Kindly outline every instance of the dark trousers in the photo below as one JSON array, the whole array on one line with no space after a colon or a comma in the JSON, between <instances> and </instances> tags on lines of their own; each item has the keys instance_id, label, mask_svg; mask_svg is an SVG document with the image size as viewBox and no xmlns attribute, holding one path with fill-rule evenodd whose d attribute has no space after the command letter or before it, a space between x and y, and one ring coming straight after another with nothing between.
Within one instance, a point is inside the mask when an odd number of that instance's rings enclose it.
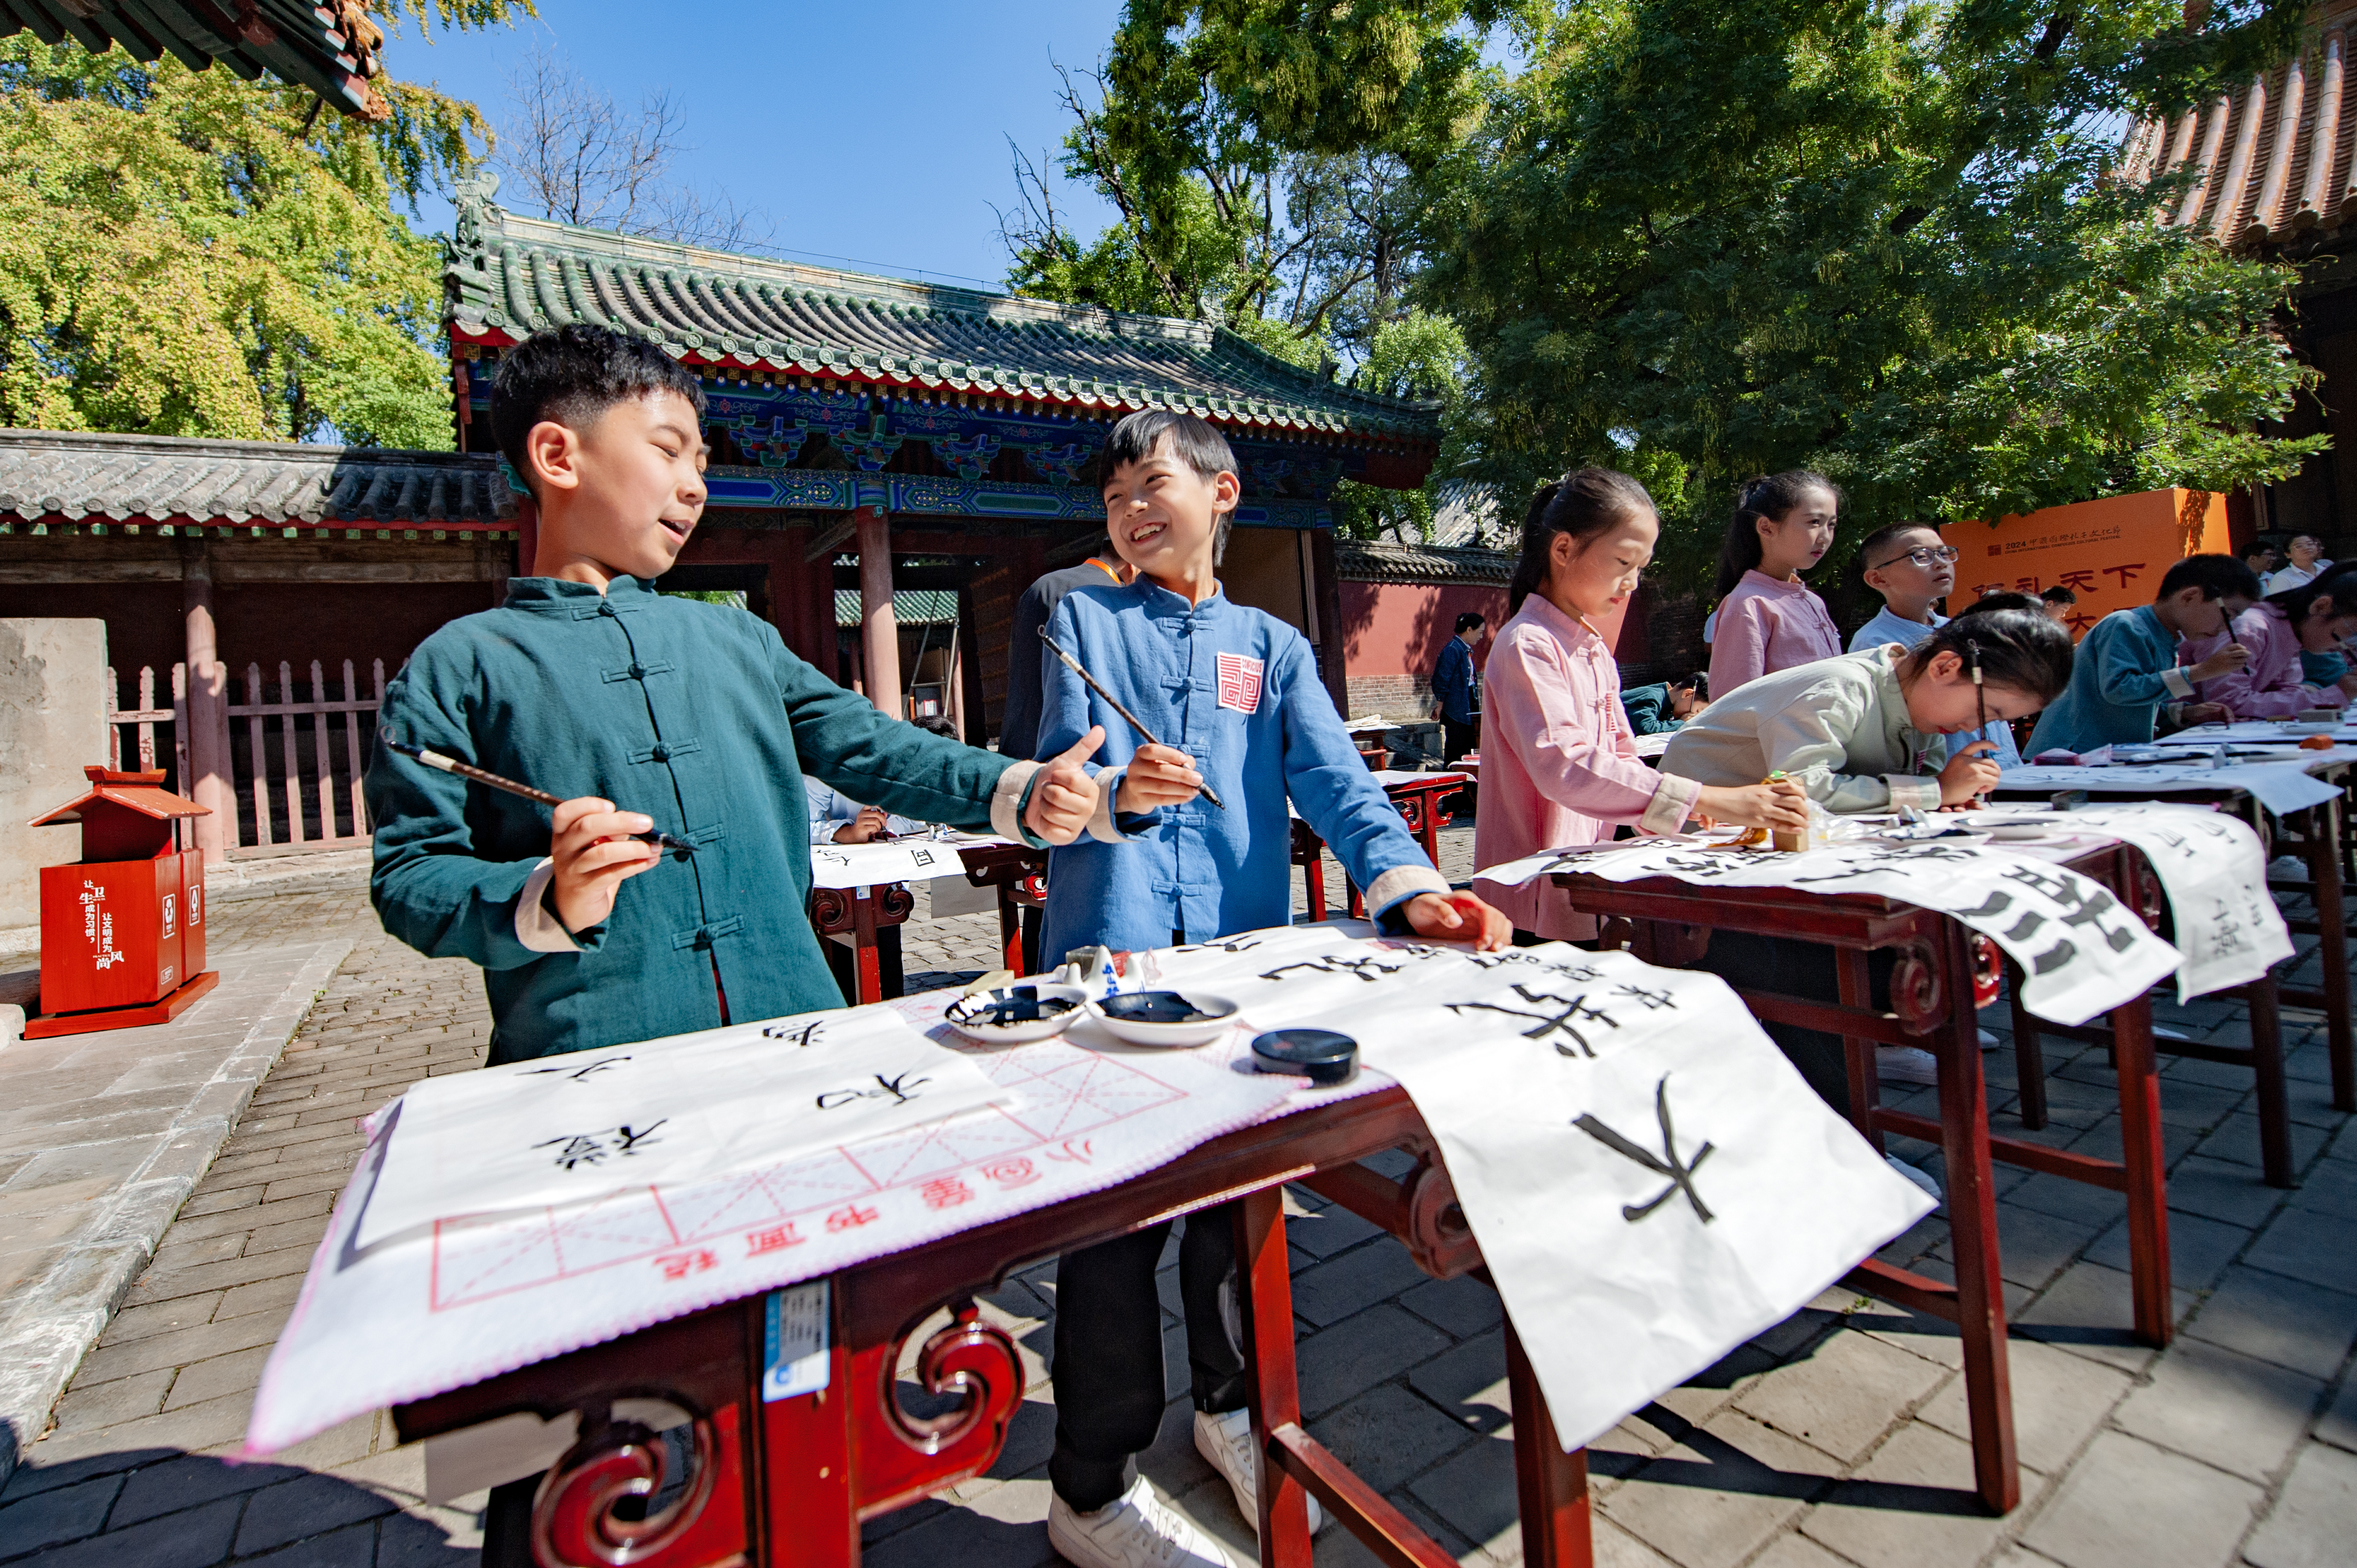
<instances>
[{"instance_id":1,"label":"dark trousers","mask_svg":"<svg viewBox=\"0 0 2357 1568\"><path fill-rule=\"evenodd\" d=\"M1042 908L1022 905L1019 908L1019 931L1023 965L1022 972L1026 977L1041 973L1039 945L1044 914Z\"/></svg>"},{"instance_id":2,"label":"dark trousers","mask_svg":"<svg viewBox=\"0 0 2357 1568\"><path fill-rule=\"evenodd\" d=\"M1167 1221L1105 1243L1062 1255L1058 1264L1052 1373L1057 1412L1056 1437L1048 1470L1055 1492L1077 1511L1093 1511L1123 1495L1128 1457L1153 1444L1166 1404L1161 1310L1155 1271L1172 1224ZM1234 1204L1198 1210L1185 1218L1178 1270L1195 1408L1216 1413L1243 1408L1250 1399L1249 1377L1222 1305L1223 1287L1234 1288Z\"/></svg>"},{"instance_id":3,"label":"dark trousers","mask_svg":"<svg viewBox=\"0 0 2357 1568\"><path fill-rule=\"evenodd\" d=\"M1470 722L1462 724L1443 717L1443 762L1453 764L1466 753L1479 749L1480 722L1478 715Z\"/></svg>"},{"instance_id":4,"label":"dark trousers","mask_svg":"<svg viewBox=\"0 0 2357 1568\"><path fill-rule=\"evenodd\" d=\"M881 993L884 998L896 998L904 994L904 976L899 925L877 928L877 957ZM822 935L819 942L846 1004L858 1005L856 949Z\"/></svg>"},{"instance_id":5,"label":"dark trousers","mask_svg":"<svg viewBox=\"0 0 2357 1568\"><path fill-rule=\"evenodd\" d=\"M1819 943L1719 929L1713 931L1707 954L1698 967L1721 976L1736 988L1758 990L1825 1003L1839 1001L1835 949ZM1839 1036L1763 1020L1762 1026L1816 1093L1846 1119L1851 1104L1845 1051ZM1899 956L1892 949L1868 954L1869 1004L1878 1009L1889 1008L1890 978Z\"/></svg>"}]
</instances>

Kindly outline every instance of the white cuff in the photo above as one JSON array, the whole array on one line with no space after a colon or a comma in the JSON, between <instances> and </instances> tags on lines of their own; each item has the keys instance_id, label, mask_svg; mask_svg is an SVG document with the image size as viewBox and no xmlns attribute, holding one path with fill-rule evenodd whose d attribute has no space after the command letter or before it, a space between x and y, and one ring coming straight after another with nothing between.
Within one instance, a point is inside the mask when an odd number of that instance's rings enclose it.
<instances>
[{"instance_id":1,"label":"white cuff","mask_svg":"<svg viewBox=\"0 0 2357 1568\"><path fill-rule=\"evenodd\" d=\"M1655 793L1637 824L1641 830L1652 834L1676 833L1692 816L1702 786L1696 781L1675 775L1663 774Z\"/></svg>"},{"instance_id":2,"label":"white cuff","mask_svg":"<svg viewBox=\"0 0 2357 1568\"><path fill-rule=\"evenodd\" d=\"M1446 896L1452 891L1447 879L1429 865L1408 865L1393 867L1375 877L1364 891L1364 906L1371 918L1378 916L1405 897L1425 893Z\"/></svg>"},{"instance_id":3,"label":"white cuff","mask_svg":"<svg viewBox=\"0 0 2357 1568\"><path fill-rule=\"evenodd\" d=\"M2181 701L2192 698L2195 694L2195 687L2182 667L2171 665L2163 670L2160 675L2169 693Z\"/></svg>"},{"instance_id":4,"label":"white cuff","mask_svg":"<svg viewBox=\"0 0 2357 1568\"><path fill-rule=\"evenodd\" d=\"M1114 824L1115 799L1127 772L1125 767L1102 769L1095 777L1099 790L1097 806L1087 825L1088 834L1096 841L1111 843L1124 843L1124 836Z\"/></svg>"},{"instance_id":5,"label":"white cuff","mask_svg":"<svg viewBox=\"0 0 2357 1568\"><path fill-rule=\"evenodd\" d=\"M532 872L519 897L514 921L515 935L520 943L529 950L548 953L576 952L581 950L573 937L545 908L543 900L554 874L553 857L543 859Z\"/></svg>"},{"instance_id":6,"label":"white cuff","mask_svg":"<svg viewBox=\"0 0 2357 1568\"><path fill-rule=\"evenodd\" d=\"M1008 766L1002 773L992 793L989 818L993 831L1001 836L1020 843L1029 843L1021 823L1021 807L1026 789L1033 776L1044 766L1037 761L1017 761Z\"/></svg>"},{"instance_id":7,"label":"white cuff","mask_svg":"<svg viewBox=\"0 0 2357 1568\"><path fill-rule=\"evenodd\" d=\"M1894 811L1910 808L1926 813L1939 811L1942 804L1940 780L1935 777L1927 778L1914 775L1886 775L1885 779L1889 797L1889 804Z\"/></svg>"}]
</instances>

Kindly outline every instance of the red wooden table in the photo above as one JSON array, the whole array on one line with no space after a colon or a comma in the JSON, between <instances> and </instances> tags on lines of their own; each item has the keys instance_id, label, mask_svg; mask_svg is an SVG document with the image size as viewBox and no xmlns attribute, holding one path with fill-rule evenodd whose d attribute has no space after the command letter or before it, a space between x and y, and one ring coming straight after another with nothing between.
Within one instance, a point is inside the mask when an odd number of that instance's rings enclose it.
<instances>
[{"instance_id":1,"label":"red wooden table","mask_svg":"<svg viewBox=\"0 0 2357 1568\"><path fill-rule=\"evenodd\" d=\"M838 933L853 938L859 1004L884 1000L877 947L878 929L905 923L914 909L913 893L906 882L840 888L813 888L811 922L823 941ZM1027 899L1035 905L1044 894L1045 853L1015 843L955 846L971 885L997 886L1002 951L1006 966L1019 975L1023 971L1017 908Z\"/></svg>"},{"instance_id":2,"label":"red wooden table","mask_svg":"<svg viewBox=\"0 0 2357 1568\"><path fill-rule=\"evenodd\" d=\"M2166 1345L2173 1333L2163 1155L2148 998L2141 994L2112 1013L2125 1156L2112 1161L1990 1134L1975 1007L1976 938L1954 918L1880 896L1697 886L1661 877L1616 884L1583 874L1555 875L1577 911L1632 922L1635 954L1653 963L1689 966L1702 957L1714 928L1824 943L1835 950L1839 1002L1828 1004L1770 992L1739 993L1759 1019L1842 1036L1846 1047L1851 1122L1879 1150L1891 1132L1942 1146L1956 1277L1953 1285L1869 1258L1842 1282L1863 1293L1958 1324L1978 1495L1986 1506L2001 1515L2019 1501L1992 1159L2125 1193L2129 1217L2134 1336L2145 1344ZM1937 1058L1938 1122L1879 1106L1875 1045L1898 1043L1929 1049ZM2143 857L2115 842L2063 863L2121 894ZM1871 1007L1867 953L1885 948L1900 954L1889 987L1894 1012Z\"/></svg>"},{"instance_id":3,"label":"red wooden table","mask_svg":"<svg viewBox=\"0 0 2357 1568\"><path fill-rule=\"evenodd\" d=\"M1427 774L1387 772L1375 775L1431 861L1437 863L1437 832L1453 822L1453 813L1443 802L1472 783L1471 776L1459 770ZM1311 920L1325 919L1323 840L1297 815L1291 820L1290 864L1304 869ZM1362 892L1346 877L1347 908L1351 918L1364 918Z\"/></svg>"},{"instance_id":4,"label":"red wooden table","mask_svg":"<svg viewBox=\"0 0 2357 1568\"><path fill-rule=\"evenodd\" d=\"M1216 1138L1169 1165L1110 1190L958 1234L831 1277L830 1383L820 1392L763 1401L765 1295L750 1297L393 1410L404 1443L522 1412L553 1420L577 1411L580 1438L542 1481L532 1515L535 1551L547 1568L720 1568L731 1564L846 1568L860 1559L859 1521L907 1506L991 1467L1022 1398L1023 1370L1014 1345L973 1304L1021 1265L1218 1204L1240 1199L1236 1225L1255 1445L1266 1455L1259 1500L1261 1562L1272 1568L1309 1568L1311 1551L1303 1496L1311 1492L1380 1558L1397 1568L1453 1568L1453 1559L1302 1429L1281 1188L1399 1146L1429 1153L1426 1132L1403 1090L1394 1087ZM1510 1332L1508 1350L1527 1560L1544 1568L1589 1568L1590 1541L1584 1456L1559 1452L1534 1380ZM653 1399L685 1412L692 1470L675 1500L648 1519L625 1519L617 1505L662 1491L664 1443L615 1411L616 1402ZM946 1413L919 1419L899 1404L897 1370L905 1343L942 1305L952 1320L927 1338L917 1358L917 1380L932 1394L959 1400Z\"/></svg>"}]
</instances>

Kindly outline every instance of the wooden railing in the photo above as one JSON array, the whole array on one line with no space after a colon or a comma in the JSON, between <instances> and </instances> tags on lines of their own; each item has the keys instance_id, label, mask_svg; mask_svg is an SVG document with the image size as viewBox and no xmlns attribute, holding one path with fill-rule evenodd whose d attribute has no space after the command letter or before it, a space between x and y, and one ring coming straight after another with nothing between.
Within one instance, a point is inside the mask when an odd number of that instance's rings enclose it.
<instances>
[{"instance_id":1,"label":"wooden railing","mask_svg":"<svg viewBox=\"0 0 2357 1568\"><path fill-rule=\"evenodd\" d=\"M249 663L244 673L245 702L228 703L231 775L240 807L240 836L248 819L253 828L249 848L339 848L365 843L371 834L361 785L386 679L382 660L373 660L370 693L361 695L351 660L342 660L341 698L331 697L320 660L309 665L310 700L298 701L291 663L279 662L274 701L267 701L261 666ZM340 746L332 733L342 719ZM242 719L244 746L237 746Z\"/></svg>"},{"instance_id":2,"label":"wooden railing","mask_svg":"<svg viewBox=\"0 0 2357 1568\"><path fill-rule=\"evenodd\" d=\"M156 699L156 670L143 666L137 671L137 707L125 709L119 705L118 675L111 666L105 671L107 767L117 771L128 767L149 771L158 767L157 725L170 725L171 732L163 753L168 771L167 788L180 789L186 779L185 665L177 663L170 668L170 705L159 707Z\"/></svg>"}]
</instances>

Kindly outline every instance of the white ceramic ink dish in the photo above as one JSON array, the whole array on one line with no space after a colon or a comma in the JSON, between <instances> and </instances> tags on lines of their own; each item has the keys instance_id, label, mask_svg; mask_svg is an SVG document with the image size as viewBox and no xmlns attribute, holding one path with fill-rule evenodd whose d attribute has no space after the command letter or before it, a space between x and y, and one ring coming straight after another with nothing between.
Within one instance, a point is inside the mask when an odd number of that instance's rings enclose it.
<instances>
[{"instance_id":1,"label":"white ceramic ink dish","mask_svg":"<svg viewBox=\"0 0 2357 1568\"><path fill-rule=\"evenodd\" d=\"M1090 1010L1107 1031L1125 1043L1144 1047L1181 1047L1199 1046L1219 1037L1232 1027L1240 1010L1238 1003L1222 995L1189 989L1119 993L1091 1003ZM1182 1006L1188 1016L1168 1021L1156 1021L1154 1012L1178 1013Z\"/></svg>"},{"instance_id":2,"label":"white ceramic ink dish","mask_svg":"<svg viewBox=\"0 0 2357 1568\"><path fill-rule=\"evenodd\" d=\"M1086 991L1075 985L1028 982L998 989L969 993L950 1004L942 1017L955 1031L978 1043L996 1045L1025 1044L1061 1035L1088 1014ZM1021 992L1034 992L1042 1015L1001 1022L993 1019L1026 1011L1025 1004L1035 999L1020 996Z\"/></svg>"}]
</instances>

